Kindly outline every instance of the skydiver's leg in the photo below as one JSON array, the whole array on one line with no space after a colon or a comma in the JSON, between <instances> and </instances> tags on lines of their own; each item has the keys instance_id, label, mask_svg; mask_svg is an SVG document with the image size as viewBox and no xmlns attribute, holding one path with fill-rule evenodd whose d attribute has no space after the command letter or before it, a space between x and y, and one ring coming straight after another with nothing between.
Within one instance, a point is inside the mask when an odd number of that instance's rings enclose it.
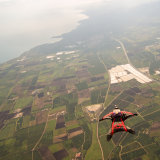
<instances>
[{"instance_id":1,"label":"skydiver's leg","mask_svg":"<svg viewBox=\"0 0 160 160\"><path fill-rule=\"evenodd\" d=\"M113 133L112 135L112 130L111 128L108 132L107 137L107 141L110 141L112 137Z\"/></svg>"},{"instance_id":2,"label":"skydiver's leg","mask_svg":"<svg viewBox=\"0 0 160 160\"><path fill-rule=\"evenodd\" d=\"M135 131L129 127L127 126L125 126L127 130L127 132L132 133L130 134L135 134Z\"/></svg>"}]
</instances>

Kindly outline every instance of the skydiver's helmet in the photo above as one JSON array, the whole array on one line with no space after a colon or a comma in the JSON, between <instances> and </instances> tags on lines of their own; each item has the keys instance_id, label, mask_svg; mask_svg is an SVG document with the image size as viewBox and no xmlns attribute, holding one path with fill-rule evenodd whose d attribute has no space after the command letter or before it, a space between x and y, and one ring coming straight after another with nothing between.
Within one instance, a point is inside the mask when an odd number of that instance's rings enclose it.
<instances>
[{"instance_id":1,"label":"skydiver's helmet","mask_svg":"<svg viewBox=\"0 0 160 160\"><path fill-rule=\"evenodd\" d=\"M115 104L115 107L113 111L113 113L117 114L121 111L120 110Z\"/></svg>"}]
</instances>

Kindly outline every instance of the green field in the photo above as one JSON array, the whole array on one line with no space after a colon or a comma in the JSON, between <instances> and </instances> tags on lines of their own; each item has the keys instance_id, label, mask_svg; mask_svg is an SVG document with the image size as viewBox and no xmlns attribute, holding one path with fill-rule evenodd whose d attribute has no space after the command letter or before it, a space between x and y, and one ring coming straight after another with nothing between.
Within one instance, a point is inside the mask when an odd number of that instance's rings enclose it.
<instances>
[{"instance_id":1,"label":"green field","mask_svg":"<svg viewBox=\"0 0 160 160\"><path fill-rule=\"evenodd\" d=\"M32 105L32 101L33 101L32 97L24 97L26 98L21 98L17 100L16 101L16 105L15 103L14 109L19 109L20 108L21 109L30 105Z\"/></svg>"},{"instance_id":2,"label":"green field","mask_svg":"<svg viewBox=\"0 0 160 160\"><path fill-rule=\"evenodd\" d=\"M91 124L92 130L92 142L91 146L87 152L86 156L85 157L86 160L95 159L101 159L101 152L100 148L98 144L97 137L97 127L96 123L92 123L94 124Z\"/></svg>"},{"instance_id":3,"label":"green field","mask_svg":"<svg viewBox=\"0 0 160 160\"><path fill-rule=\"evenodd\" d=\"M35 149L33 160L60 159L68 160L75 159L76 154L81 153L79 159L94 160L108 159L113 160L156 160L160 159L160 97L160 38L159 34L160 22L159 18L160 12L158 7L160 3L159 1L141 3L132 7L127 5L119 6L109 3L103 3L99 5L98 2L92 3L92 7L76 7L89 17L78 22L75 29L62 35L61 40L54 43L47 43L28 50L19 57L4 63L0 65L0 160L28 160L32 159L32 149ZM138 116L128 118L125 122L126 125L136 131L134 135L124 132L115 133L111 141L107 141L106 137L113 121L107 120L98 123L98 119L112 111L116 105L123 110L138 114ZM152 82L146 83L140 83L136 79L132 79L126 82L111 84L111 80L110 69L119 65L123 65L129 63L134 67L152 80ZM102 104L105 110L91 111L87 110L86 105ZM115 76L122 78L122 73L130 75L130 71L115 73ZM40 148L46 148L42 156L40 153ZM72 11L66 9L62 11L72 12ZM53 58L48 58L48 56L53 56ZM52 158L48 157L49 153ZM54 22L53 18L50 22ZM48 117L46 116L48 111Z\"/></svg>"}]
</instances>

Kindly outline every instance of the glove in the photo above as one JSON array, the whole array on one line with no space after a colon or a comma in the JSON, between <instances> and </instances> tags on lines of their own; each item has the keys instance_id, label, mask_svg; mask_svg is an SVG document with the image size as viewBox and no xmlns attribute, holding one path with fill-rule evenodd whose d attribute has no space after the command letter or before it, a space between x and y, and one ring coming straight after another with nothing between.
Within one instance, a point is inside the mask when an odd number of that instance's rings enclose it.
<instances>
[{"instance_id":1,"label":"glove","mask_svg":"<svg viewBox=\"0 0 160 160\"><path fill-rule=\"evenodd\" d=\"M99 121L103 121L103 119L99 119Z\"/></svg>"},{"instance_id":2,"label":"glove","mask_svg":"<svg viewBox=\"0 0 160 160\"><path fill-rule=\"evenodd\" d=\"M134 116L137 116L139 114L135 113L134 112Z\"/></svg>"}]
</instances>

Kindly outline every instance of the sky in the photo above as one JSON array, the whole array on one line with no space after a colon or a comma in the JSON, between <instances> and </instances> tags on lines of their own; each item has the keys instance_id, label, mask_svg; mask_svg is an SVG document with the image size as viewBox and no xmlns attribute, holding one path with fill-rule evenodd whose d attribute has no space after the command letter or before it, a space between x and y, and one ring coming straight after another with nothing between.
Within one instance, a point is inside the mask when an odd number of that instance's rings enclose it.
<instances>
[{"instance_id":1,"label":"sky","mask_svg":"<svg viewBox=\"0 0 160 160\"><path fill-rule=\"evenodd\" d=\"M51 43L55 41L52 37L68 32L75 28L80 20L88 18L82 13L83 11L82 9L92 4L101 2L101 0L0 0L0 63L10 59L18 56L27 50L31 49L31 48L44 43Z\"/></svg>"},{"instance_id":2,"label":"sky","mask_svg":"<svg viewBox=\"0 0 160 160\"><path fill-rule=\"evenodd\" d=\"M155 0L0 0L0 63L4 62L10 59L18 56L24 52L38 45L46 43L51 43L55 41L52 37L68 32L72 30L77 27L79 21L88 18L83 12L87 7L91 7L93 5L101 4L102 2L112 6L121 7L126 7L128 8L135 7L140 4L147 3Z\"/></svg>"}]
</instances>

